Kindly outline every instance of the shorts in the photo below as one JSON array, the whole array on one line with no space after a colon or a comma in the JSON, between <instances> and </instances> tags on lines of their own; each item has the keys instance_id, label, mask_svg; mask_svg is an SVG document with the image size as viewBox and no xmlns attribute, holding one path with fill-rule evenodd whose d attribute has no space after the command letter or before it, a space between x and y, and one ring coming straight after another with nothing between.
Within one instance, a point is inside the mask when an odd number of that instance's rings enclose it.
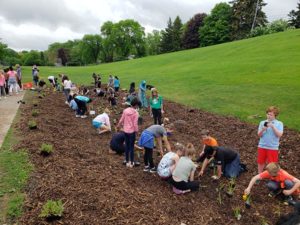
<instances>
[{"instance_id":1,"label":"shorts","mask_svg":"<svg viewBox=\"0 0 300 225\"><path fill-rule=\"evenodd\" d=\"M98 128L99 128L104 124L102 122L94 121L92 121L92 123L93 127Z\"/></svg>"},{"instance_id":2,"label":"shorts","mask_svg":"<svg viewBox=\"0 0 300 225\"><path fill-rule=\"evenodd\" d=\"M274 150L266 149L258 147L258 152L257 163L259 164L263 164L267 163L276 162L277 164L278 160L278 152L279 154L278 150Z\"/></svg>"}]
</instances>

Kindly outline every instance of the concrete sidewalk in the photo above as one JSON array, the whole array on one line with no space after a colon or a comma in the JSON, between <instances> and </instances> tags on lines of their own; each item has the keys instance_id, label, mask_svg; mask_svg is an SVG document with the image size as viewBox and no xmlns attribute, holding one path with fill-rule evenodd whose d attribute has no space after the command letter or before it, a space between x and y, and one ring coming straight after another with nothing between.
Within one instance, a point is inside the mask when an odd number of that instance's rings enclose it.
<instances>
[{"instance_id":1,"label":"concrete sidewalk","mask_svg":"<svg viewBox=\"0 0 300 225\"><path fill-rule=\"evenodd\" d=\"M0 149L2 145L2 144L7 133L11 125L16 114L20 104L16 103L20 100L22 100L25 93L25 91L23 91L18 94L19 95L8 96L7 98L3 98L3 96L0 100Z\"/></svg>"}]
</instances>

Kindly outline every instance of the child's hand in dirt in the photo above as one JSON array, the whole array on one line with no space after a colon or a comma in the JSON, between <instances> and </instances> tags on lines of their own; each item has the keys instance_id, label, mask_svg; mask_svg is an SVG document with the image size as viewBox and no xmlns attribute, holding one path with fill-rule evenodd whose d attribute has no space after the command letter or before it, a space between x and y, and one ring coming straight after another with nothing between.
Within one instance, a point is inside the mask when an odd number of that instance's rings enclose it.
<instances>
[{"instance_id":1,"label":"child's hand in dirt","mask_svg":"<svg viewBox=\"0 0 300 225\"><path fill-rule=\"evenodd\" d=\"M213 180L218 180L220 178L218 176L214 175L212 177Z\"/></svg>"}]
</instances>

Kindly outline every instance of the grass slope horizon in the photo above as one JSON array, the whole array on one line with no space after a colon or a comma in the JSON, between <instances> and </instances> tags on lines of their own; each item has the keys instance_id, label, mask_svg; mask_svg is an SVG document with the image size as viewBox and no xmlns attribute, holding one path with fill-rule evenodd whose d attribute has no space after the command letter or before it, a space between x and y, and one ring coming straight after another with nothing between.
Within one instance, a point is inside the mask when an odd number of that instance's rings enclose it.
<instances>
[{"instance_id":1,"label":"grass slope horizon","mask_svg":"<svg viewBox=\"0 0 300 225\"><path fill-rule=\"evenodd\" d=\"M135 81L137 87L141 80L145 80L150 84L155 85L164 98L190 106L199 108L203 110L225 115L235 116L245 121L256 123L265 118L265 110L267 106L274 105L278 106L281 110L279 118L285 125L296 130L300 130L300 41L300 29L288 31L224 44L148 57L132 60L86 67L41 67L41 77L45 78L51 74L66 73L74 83L91 84L92 80L91 75L94 72L102 74L102 82L106 84L109 74L117 75L120 79L122 88L128 88L130 82ZM31 68L26 67L24 71L26 80L31 80ZM250 115L258 115L262 118L249 118Z\"/></svg>"}]
</instances>

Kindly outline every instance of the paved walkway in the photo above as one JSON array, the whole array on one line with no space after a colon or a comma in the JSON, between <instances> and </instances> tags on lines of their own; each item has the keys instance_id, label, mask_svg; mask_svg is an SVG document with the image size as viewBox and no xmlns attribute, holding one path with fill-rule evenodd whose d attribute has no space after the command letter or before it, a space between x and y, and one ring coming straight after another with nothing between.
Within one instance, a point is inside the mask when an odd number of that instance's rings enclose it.
<instances>
[{"instance_id":1,"label":"paved walkway","mask_svg":"<svg viewBox=\"0 0 300 225\"><path fill-rule=\"evenodd\" d=\"M0 100L0 149L7 133L11 125L16 114L20 104L16 103L20 100L22 100L25 92L23 92L25 91L21 92L17 95L10 96L6 98L3 98L3 96Z\"/></svg>"}]
</instances>

